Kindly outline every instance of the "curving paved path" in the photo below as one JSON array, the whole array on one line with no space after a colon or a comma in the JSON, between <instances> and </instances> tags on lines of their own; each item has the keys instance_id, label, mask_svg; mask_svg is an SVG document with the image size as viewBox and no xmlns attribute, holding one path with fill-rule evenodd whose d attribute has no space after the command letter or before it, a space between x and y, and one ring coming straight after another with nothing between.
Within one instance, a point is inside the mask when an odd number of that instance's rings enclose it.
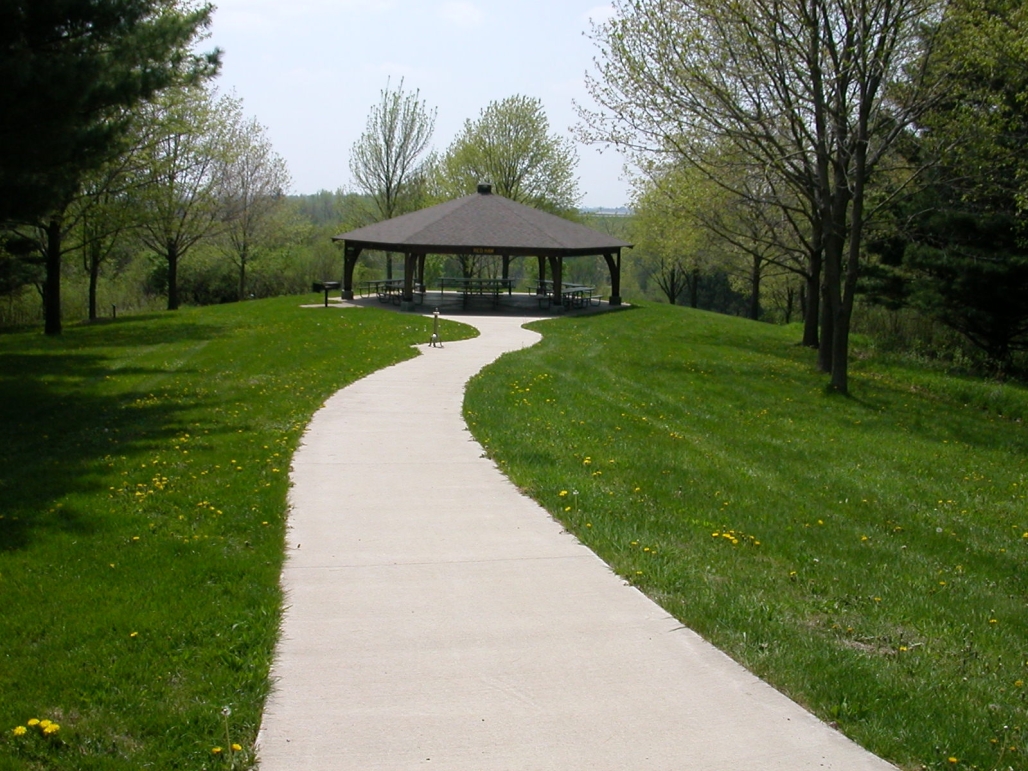
<instances>
[{"instance_id":1,"label":"curving paved path","mask_svg":"<svg viewBox=\"0 0 1028 771\"><path fill-rule=\"evenodd\" d=\"M430 768L481 771L665 769L699 771L886 771L894 767L862 750L717 651L615 575L600 560L508 482L467 432L460 411L466 379L503 353L535 343L539 336L520 327L526 318L461 317L481 330L480 338L424 349L420 357L371 375L339 392L314 416L293 462L288 559L282 576L288 604L273 670L274 685L258 741L261 771L333 771Z\"/></svg>"}]
</instances>

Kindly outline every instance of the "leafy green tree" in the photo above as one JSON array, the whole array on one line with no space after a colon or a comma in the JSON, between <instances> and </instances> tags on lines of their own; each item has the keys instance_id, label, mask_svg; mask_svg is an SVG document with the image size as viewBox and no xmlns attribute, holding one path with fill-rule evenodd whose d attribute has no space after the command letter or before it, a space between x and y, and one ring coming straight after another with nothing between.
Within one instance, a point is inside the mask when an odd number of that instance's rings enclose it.
<instances>
[{"instance_id":1,"label":"leafy green tree","mask_svg":"<svg viewBox=\"0 0 1028 771\"><path fill-rule=\"evenodd\" d=\"M61 214L75 196L83 175L120 151L119 143L128 130L130 108L173 84L211 77L219 67L220 53L197 54L192 48L211 21L212 4L190 7L171 0L0 0L0 223L37 223L55 235L62 231ZM60 333L60 256L63 252L58 239L47 249L45 293L46 333Z\"/></svg>"},{"instance_id":2,"label":"leafy green tree","mask_svg":"<svg viewBox=\"0 0 1028 771\"><path fill-rule=\"evenodd\" d=\"M748 0L726 4L717 0L617 0L613 17L593 31L600 50L597 76L588 83L600 111L581 111L585 139L612 143L643 160L655 156L695 167L740 196L746 192L731 185L761 172L782 194L766 201L797 222L797 232L808 233L809 275L823 281L826 310L822 315L820 365L831 374L832 389L847 393L849 334L865 224L875 212L868 205L868 186L907 129L943 92L946 79L918 64L928 61L933 39L923 31L935 23L942 7L938 0ZM748 166L750 174L738 174L723 164Z\"/></svg>"},{"instance_id":3,"label":"leafy green tree","mask_svg":"<svg viewBox=\"0 0 1028 771\"><path fill-rule=\"evenodd\" d=\"M462 131L440 158L435 159L430 179L432 197L437 200L447 200L474 193L481 182L490 184L494 193L518 202L568 217L576 217L579 194L575 172L578 159L572 142L552 132L541 100L521 95L516 95L489 104L475 121L467 120ZM458 260L463 275L470 276L476 271L488 270L495 260L474 255L459 255ZM500 256L500 273L505 278L509 277L510 257Z\"/></svg>"},{"instance_id":4,"label":"leafy green tree","mask_svg":"<svg viewBox=\"0 0 1028 771\"><path fill-rule=\"evenodd\" d=\"M140 238L145 246L164 259L167 269L167 309L175 310L179 308L178 271L180 262L196 245L217 235L223 227L226 174L235 161L235 149L232 145L232 127L241 123L241 106L238 99L226 96L217 97L203 88L192 87L168 91L141 111L139 125L143 135L140 154L139 202Z\"/></svg>"},{"instance_id":5,"label":"leafy green tree","mask_svg":"<svg viewBox=\"0 0 1028 771\"><path fill-rule=\"evenodd\" d=\"M541 100L519 95L488 104L476 121L467 120L463 129L438 162L435 176L436 196L442 198L452 198L474 193L479 183L489 183L496 194L555 213L565 214L574 211L580 198L575 171L579 159L571 141L551 132Z\"/></svg>"},{"instance_id":6,"label":"leafy green tree","mask_svg":"<svg viewBox=\"0 0 1028 771\"><path fill-rule=\"evenodd\" d=\"M274 151L266 130L256 119L237 121L229 127L226 139L232 150L222 171L222 189L223 221L219 241L222 250L234 263L238 272L238 299L243 300L247 295L247 267L272 240L278 222L275 215L283 208L290 183L289 172L284 159Z\"/></svg>"},{"instance_id":7,"label":"leafy green tree","mask_svg":"<svg viewBox=\"0 0 1028 771\"><path fill-rule=\"evenodd\" d=\"M396 90L391 90L388 84L381 94L380 102L371 109L364 132L351 149L350 170L359 189L371 198L374 209L372 215L373 221L387 220L418 208L424 200L426 159L425 154L434 131L436 111L429 109L420 97L420 92L404 93L402 79ZM387 254L387 277L392 278L392 256Z\"/></svg>"},{"instance_id":8,"label":"leafy green tree","mask_svg":"<svg viewBox=\"0 0 1028 771\"><path fill-rule=\"evenodd\" d=\"M710 187L688 169L678 168L663 171L637 182L634 199L633 240L647 278L653 281L670 304L677 304L687 295L690 307L698 307L699 287L703 275L711 271L714 255L709 248L710 234L706 232L696 215L698 201Z\"/></svg>"},{"instance_id":9,"label":"leafy green tree","mask_svg":"<svg viewBox=\"0 0 1028 771\"><path fill-rule=\"evenodd\" d=\"M1000 371L1010 368L1014 351L1028 349L1028 213L1025 206L1028 187L1028 159L1023 151L1028 137L1028 5L1024 0L958 0L950 5L939 35L939 50L949 74L948 96L919 121L919 131L908 152L940 158L929 178L930 184L915 197L894 207L893 228L875 244L884 264L871 278L869 289L873 298L894 306L909 304L941 321L979 347Z\"/></svg>"}]
</instances>

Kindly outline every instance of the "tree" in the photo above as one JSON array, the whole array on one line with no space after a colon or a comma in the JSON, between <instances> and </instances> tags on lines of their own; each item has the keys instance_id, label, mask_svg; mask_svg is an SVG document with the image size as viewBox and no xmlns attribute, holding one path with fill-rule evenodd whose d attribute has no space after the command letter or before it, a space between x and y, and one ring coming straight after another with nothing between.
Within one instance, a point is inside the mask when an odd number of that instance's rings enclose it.
<instances>
[{"instance_id":1,"label":"tree","mask_svg":"<svg viewBox=\"0 0 1028 771\"><path fill-rule=\"evenodd\" d=\"M239 124L241 108L238 100L227 96L217 97L201 87L170 90L140 113L140 129L143 133L139 187L141 239L145 246L164 259L167 267L168 311L179 308L178 281L178 264L195 245L219 232L223 218L223 195L225 188L225 172L235 161L230 141L232 125Z\"/></svg>"},{"instance_id":2,"label":"tree","mask_svg":"<svg viewBox=\"0 0 1028 771\"><path fill-rule=\"evenodd\" d=\"M449 147L437 166L435 180L439 197L452 198L474 193L479 183L490 183L494 192L510 199L556 213L565 213L575 210L580 196L574 174L578 159L573 144L568 140L550 132L549 124L541 100L519 95L488 104L476 121L467 120L462 132Z\"/></svg>"},{"instance_id":3,"label":"tree","mask_svg":"<svg viewBox=\"0 0 1028 771\"><path fill-rule=\"evenodd\" d=\"M906 130L942 94L945 79L923 65L931 58L932 37L923 33L938 22L938 0L745 0L727 5L716 0L619 0L614 18L593 30L601 51L598 76L589 80L590 91L601 111L582 111L584 138L617 144L639 157L660 156L698 168L739 196L746 191L731 188L732 182L763 173L768 181L769 200L808 242L809 275L820 278L824 265L820 365L831 374L832 389L847 393L849 329L859 269L864 226L873 211L865 209L868 184ZM740 165L749 173L735 173Z\"/></svg>"},{"instance_id":4,"label":"tree","mask_svg":"<svg viewBox=\"0 0 1028 771\"><path fill-rule=\"evenodd\" d=\"M633 240L649 275L670 304L676 304L687 292L689 306L698 307L699 287L702 276L712 268L713 256L709 247L710 234L705 232L698 216L698 207L712 187L706 179L698 176L692 169L678 167L658 170L651 168L648 177L637 181L633 204L635 212Z\"/></svg>"},{"instance_id":5,"label":"tree","mask_svg":"<svg viewBox=\"0 0 1028 771\"><path fill-rule=\"evenodd\" d=\"M128 110L169 86L212 76L220 65L220 51L199 55L191 49L210 21L214 6L181 7L173 0L92 0L88 2L61 2L57 0L1 0L0 5L0 223L34 223L56 234L62 229L60 213L71 203L83 176L119 151L119 142L128 129ZM46 333L60 333L60 239L47 251L45 293Z\"/></svg>"},{"instance_id":6,"label":"tree","mask_svg":"<svg viewBox=\"0 0 1028 771\"><path fill-rule=\"evenodd\" d=\"M420 205L424 191L425 153L434 131L436 111L428 109L425 102L420 99L420 92L403 93L403 80L395 91L387 87L382 91L379 104L372 107L364 132L351 148L350 169L358 188L370 197L375 207L374 220L386 220L415 209ZM392 278L392 258L387 254L387 277Z\"/></svg>"},{"instance_id":7,"label":"tree","mask_svg":"<svg viewBox=\"0 0 1028 771\"><path fill-rule=\"evenodd\" d=\"M1028 185L1028 162L1023 151L1028 135L1028 5L1021 0L954 0L939 36L938 48L950 77L948 96L922 117L908 152L942 158L932 171L929 185L915 197L893 208L893 225L876 246L883 263L870 288L873 298L892 306L911 305L951 327L984 352L1000 372L1009 369L1014 351L1028 349L1028 219L1025 208Z\"/></svg>"},{"instance_id":8,"label":"tree","mask_svg":"<svg viewBox=\"0 0 1028 771\"><path fill-rule=\"evenodd\" d=\"M290 181L288 170L284 159L275 152L264 128L255 118L236 123L229 128L227 141L233 150L222 173L222 190L223 220L220 241L222 249L232 260L238 269L238 300L246 298L247 266L268 239L269 233L275 222L275 214L284 204Z\"/></svg>"}]
</instances>

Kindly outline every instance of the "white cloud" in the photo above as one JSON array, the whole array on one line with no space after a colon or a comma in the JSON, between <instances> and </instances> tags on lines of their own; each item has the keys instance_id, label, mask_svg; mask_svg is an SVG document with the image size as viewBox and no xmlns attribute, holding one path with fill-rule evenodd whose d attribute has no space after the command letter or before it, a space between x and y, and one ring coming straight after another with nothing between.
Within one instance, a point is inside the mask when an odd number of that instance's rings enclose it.
<instances>
[{"instance_id":1,"label":"white cloud","mask_svg":"<svg viewBox=\"0 0 1028 771\"><path fill-rule=\"evenodd\" d=\"M461 28L468 29L481 26L486 18L484 12L473 3L454 0L441 4L438 10L439 15L445 20Z\"/></svg>"},{"instance_id":2,"label":"white cloud","mask_svg":"<svg viewBox=\"0 0 1028 771\"><path fill-rule=\"evenodd\" d=\"M291 0L287 3L280 0L218 0L216 6L219 11L224 11L271 14L284 12L309 14L343 10L369 10L373 11L388 10L394 6L393 0Z\"/></svg>"},{"instance_id":3,"label":"white cloud","mask_svg":"<svg viewBox=\"0 0 1028 771\"><path fill-rule=\"evenodd\" d=\"M616 16L616 8L611 4L599 5L590 8L584 15L585 19L596 24L603 24Z\"/></svg>"},{"instance_id":4,"label":"white cloud","mask_svg":"<svg viewBox=\"0 0 1028 771\"><path fill-rule=\"evenodd\" d=\"M344 14L361 13L380 13L389 11L395 6L394 0L290 0L286 3L279 0L218 0L216 12L216 29L261 32L273 31L293 21L317 19L323 24L340 25Z\"/></svg>"}]
</instances>

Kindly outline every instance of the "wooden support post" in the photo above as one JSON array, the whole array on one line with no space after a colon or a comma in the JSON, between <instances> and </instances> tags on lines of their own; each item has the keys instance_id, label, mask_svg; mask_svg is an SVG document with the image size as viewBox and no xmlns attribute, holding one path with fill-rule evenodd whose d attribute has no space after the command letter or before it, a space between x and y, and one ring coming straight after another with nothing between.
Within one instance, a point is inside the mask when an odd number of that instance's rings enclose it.
<instances>
[{"instance_id":1,"label":"wooden support post","mask_svg":"<svg viewBox=\"0 0 1028 771\"><path fill-rule=\"evenodd\" d=\"M563 258L558 256L553 256L549 258L553 284L553 302L556 308L562 307L563 298L562 283L562 266Z\"/></svg>"},{"instance_id":2,"label":"wooden support post","mask_svg":"<svg viewBox=\"0 0 1028 771\"><path fill-rule=\"evenodd\" d=\"M621 251L620 249L615 253L608 253L603 255L608 266L611 282L611 295L609 298L609 304L614 306L623 304L620 294L621 260Z\"/></svg>"},{"instance_id":3,"label":"wooden support post","mask_svg":"<svg viewBox=\"0 0 1028 771\"><path fill-rule=\"evenodd\" d=\"M351 300L354 298L353 284L353 276L354 270L361 252L361 248L349 245L344 242L344 269L341 296L343 300Z\"/></svg>"},{"instance_id":4,"label":"wooden support post","mask_svg":"<svg viewBox=\"0 0 1028 771\"><path fill-rule=\"evenodd\" d=\"M419 254L417 257L417 283L419 292L425 293L426 289L425 282L425 272L426 254Z\"/></svg>"},{"instance_id":5,"label":"wooden support post","mask_svg":"<svg viewBox=\"0 0 1028 771\"><path fill-rule=\"evenodd\" d=\"M404 254L404 270L403 285L401 297L401 310L412 310L414 306L413 293L413 289L414 275L416 263L416 255L408 253Z\"/></svg>"}]
</instances>

